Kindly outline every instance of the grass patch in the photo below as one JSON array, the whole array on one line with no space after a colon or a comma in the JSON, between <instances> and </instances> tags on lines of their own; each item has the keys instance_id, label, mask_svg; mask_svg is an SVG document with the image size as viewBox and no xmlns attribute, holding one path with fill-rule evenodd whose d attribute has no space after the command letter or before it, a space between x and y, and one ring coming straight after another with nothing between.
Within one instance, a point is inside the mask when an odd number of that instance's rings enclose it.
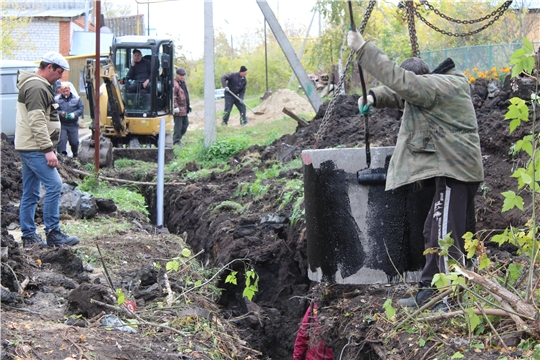
<instances>
[{"instance_id":1,"label":"grass patch","mask_svg":"<svg viewBox=\"0 0 540 360\"><path fill-rule=\"evenodd\" d=\"M199 129L190 131L188 127L188 133L183 137L185 147L174 147L175 159L166 165L166 172L177 172L181 170L190 162L194 162L204 168L217 167L224 166L230 157L242 150L254 145L267 146L284 135L294 133L296 129L297 122L285 116L284 118L270 122L259 123L255 126L250 125L242 127L222 126L217 126L217 139L209 148L205 148L204 143L204 129ZM195 176L199 178L201 174Z\"/></svg>"},{"instance_id":2,"label":"grass patch","mask_svg":"<svg viewBox=\"0 0 540 360\"><path fill-rule=\"evenodd\" d=\"M232 201L224 201L219 204L212 210L212 214L214 215L220 212L229 212L234 214L241 215L244 211L244 207L240 204L236 202Z\"/></svg>"},{"instance_id":3,"label":"grass patch","mask_svg":"<svg viewBox=\"0 0 540 360\"><path fill-rule=\"evenodd\" d=\"M98 219L81 219L74 223L63 221L61 224L62 230L68 234L77 236L82 242L94 240L96 238L108 237L126 233L127 230L135 225L128 222L120 221L114 218L102 218Z\"/></svg>"},{"instance_id":4,"label":"grass patch","mask_svg":"<svg viewBox=\"0 0 540 360\"><path fill-rule=\"evenodd\" d=\"M81 191L89 193L97 198L104 198L113 199L119 210L126 211L130 211L135 210L147 216L149 215L143 195L134 191L121 187L113 187L109 186L107 181L101 180L94 176L87 176L78 187Z\"/></svg>"}]
</instances>

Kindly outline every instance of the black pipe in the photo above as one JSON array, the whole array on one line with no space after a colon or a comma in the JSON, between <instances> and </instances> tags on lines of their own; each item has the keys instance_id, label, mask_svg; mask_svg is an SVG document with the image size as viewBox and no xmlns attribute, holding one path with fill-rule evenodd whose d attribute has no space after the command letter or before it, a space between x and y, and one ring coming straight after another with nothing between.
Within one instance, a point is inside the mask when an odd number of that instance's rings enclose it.
<instances>
[{"instance_id":1,"label":"black pipe","mask_svg":"<svg viewBox=\"0 0 540 360\"><path fill-rule=\"evenodd\" d=\"M360 170L357 174L358 183L361 185L382 185L386 183L386 173L361 173Z\"/></svg>"}]
</instances>

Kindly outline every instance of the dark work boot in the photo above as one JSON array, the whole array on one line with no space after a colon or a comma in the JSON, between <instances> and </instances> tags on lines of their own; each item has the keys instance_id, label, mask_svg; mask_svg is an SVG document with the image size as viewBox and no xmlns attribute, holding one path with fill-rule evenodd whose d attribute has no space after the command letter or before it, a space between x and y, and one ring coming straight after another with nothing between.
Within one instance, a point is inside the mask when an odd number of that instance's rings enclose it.
<instances>
[{"instance_id":1,"label":"dark work boot","mask_svg":"<svg viewBox=\"0 0 540 360\"><path fill-rule=\"evenodd\" d=\"M30 236L21 238L23 243L23 248L30 248L35 246L44 247L47 245L44 241L38 234L35 233Z\"/></svg>"},{"instance_id":2,"label":"dark work boot","mask_svg":"<svg viewBox=\"0 0 540 360\"><path fill-rule=\"evenodd\" d=\"M430 297L434 294L434 290L427 288L420 288L417 293L413 296L409 298L401 299L397 301L397 304L406 307L420 307L424 304L429 301Z\"/></svg>"},{"instance_id":3,"label":"dark work boot","mask_svg":"<svg viewBox=\"0 0 540 360\"><path fill-rule=\"evenodd\" d=\"M47 235L47 245L50 247L65 245L73 246L79 243L79 238L75 236L69 236L65 234L62 233L58 227L57 229L51 230Z\"/></svg>"}]
</instances>

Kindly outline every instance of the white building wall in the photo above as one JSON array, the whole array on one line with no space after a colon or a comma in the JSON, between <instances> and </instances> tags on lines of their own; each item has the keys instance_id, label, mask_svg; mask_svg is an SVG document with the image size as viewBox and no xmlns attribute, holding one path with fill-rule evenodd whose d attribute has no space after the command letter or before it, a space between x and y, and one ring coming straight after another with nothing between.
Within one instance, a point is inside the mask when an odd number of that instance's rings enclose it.
<instances>
[{"instance_id":1,"label":"white building wall","mask_svg":"<svg viewBox=\"0 0 540 360\"><path fill-rule=\"evenodd\" d=\"M60 51L59 28L59 21L37 20L33 20L23 29L17 29L14 33L14 37L16 38L20 37L23 32L26 34L22 37L27 41L22 42L23 46L19 49L13 52L9 59L13 59L29 61L33 61L40 60L41 56L48 51Z\"/></svg>"}]
</instances>

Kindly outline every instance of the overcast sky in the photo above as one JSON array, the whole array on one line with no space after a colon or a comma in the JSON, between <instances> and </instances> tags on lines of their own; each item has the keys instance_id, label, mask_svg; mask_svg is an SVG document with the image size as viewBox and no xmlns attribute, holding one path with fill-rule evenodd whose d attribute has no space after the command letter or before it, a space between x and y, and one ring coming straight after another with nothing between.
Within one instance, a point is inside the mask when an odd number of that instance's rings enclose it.
<instances>
[{"instance_id":1,"label":"overcast sky","mask_svg":"<svg viewBox=\"0 0 540 360\"><path fill-rule=\"evenodd\" d=\"M150 15L150 33L164 37L170 34L174 37L180 37L185 56L189 59L202 57L204 46L204 2L209 0L177 0L164 2L147 4L141 4L137 6L139 13L147 14L149 7ZM260 9L255 0L212 0L215 32L220 29L226 34L228 39L233 35L233 43L247 32L264 26L264 18ZM272 9L281 24L293 23L300 27L308 27L313 15L311 11L317 0L267 0L268 4ZM318 34L318 26L317 17L312 28L311 35Z\"/></svg>"}]
</instances>

